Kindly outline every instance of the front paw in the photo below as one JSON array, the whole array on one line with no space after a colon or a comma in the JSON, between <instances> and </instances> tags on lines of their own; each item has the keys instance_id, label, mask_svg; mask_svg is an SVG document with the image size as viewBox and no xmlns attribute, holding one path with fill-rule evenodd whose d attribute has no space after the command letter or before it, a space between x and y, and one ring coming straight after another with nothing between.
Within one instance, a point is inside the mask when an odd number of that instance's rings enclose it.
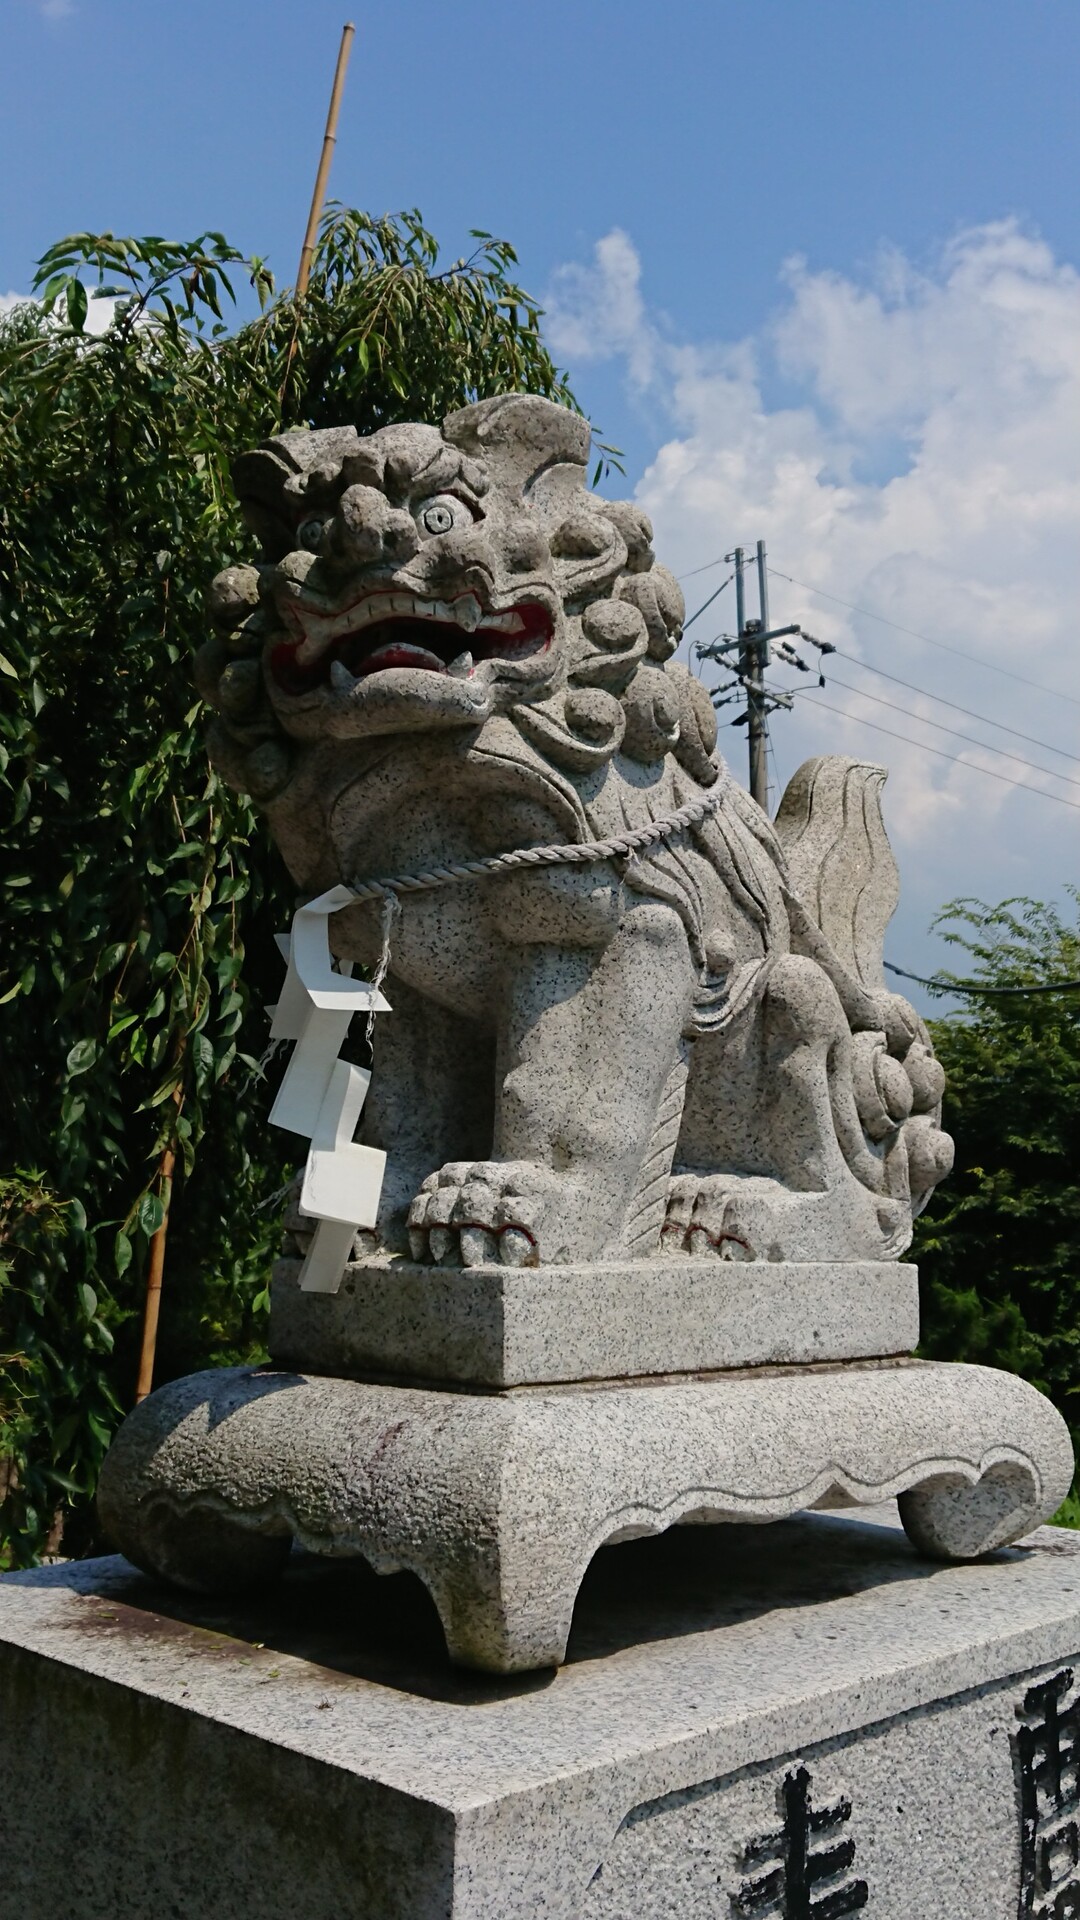
<instances>
[{"instance_id":1,"label":"front paw","mask_svg":"<svg viewBox=\"0 0 1080 1920\"><path fill-rule=\"evenodd\" d=\"M669 1188L666 1219L661 1236L662 1249L669 1254L688 1252L695 1259L718 1259L728 1261L753 1261L757 1256L755 1241L746 1222L733 1202L732 1184L721 1177L676 1175L672 1179Z\"/></svg>"},{"instance_id":2,"label":"front paw","mask_svg":"<svg viewBox=\"0 0 1080 1920\"><path fill-rule=\"evenodd\" d=\"M451 1163L426 1179L409 1212L409 1240L414 1259L449 1267L504 1266L519 1268L589 1256L583 1244L590 1199L580 1182L531 1162Z\"/></svg>"}]
</instances>

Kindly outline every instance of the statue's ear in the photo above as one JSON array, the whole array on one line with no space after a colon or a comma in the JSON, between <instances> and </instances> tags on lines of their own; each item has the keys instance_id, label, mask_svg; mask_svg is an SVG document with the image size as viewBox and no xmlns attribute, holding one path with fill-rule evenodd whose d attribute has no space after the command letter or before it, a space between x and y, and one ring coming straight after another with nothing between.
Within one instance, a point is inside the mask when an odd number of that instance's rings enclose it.
<instances>
[{"instance_id":1,"label":"statue's ear","mask_svg":"<svg viewBox=\"0 0 1080 1920\"><path fill-rule=\"evenodd\" d=\"M231 463L231 478L245 522L258 538L268 559L279 559L295 546L294 531L298 511L305 500L320 501L333 498L340 489L342 461L350 455L355 455L361 443L354 427L319 430L298 429L279 435L266 444L239 454Z\"/></svg>"},{"instance_id":2,"label":"statue's ear","mask_svg":"<svg viewBox=\"0 0 1080 1920\"><path fill-rule=\"evenodd\" d=\"M450 414L442 424L445 440L480 461L496 486L529 498L543 478L546 484L559 472L558 492L583 490L591 440L588 422L569 409L536 395L509 394L484 400Z\"/></svg>"}]
</instances>

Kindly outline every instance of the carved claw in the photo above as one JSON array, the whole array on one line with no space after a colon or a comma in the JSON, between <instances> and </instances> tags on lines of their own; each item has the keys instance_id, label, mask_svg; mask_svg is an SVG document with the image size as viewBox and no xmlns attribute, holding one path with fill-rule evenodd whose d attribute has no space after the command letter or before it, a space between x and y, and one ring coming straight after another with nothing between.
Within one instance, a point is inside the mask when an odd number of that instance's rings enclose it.
<instances>
[{"instance_id":1,"label":"carved claw","mask_svg":"<svg viewBox=\"0 0 1080 1920\"><path fill-rule=\"evenodd\" d=\"M499 1259L505 1265L516 1269L539 1265L539 1254L536 1241L527 1231L512 1225L504 1228L499 1237Z\"/></svg>"},{"instance_id":2,"label":"carved claw","mask_svg":"<svg viewBox=\"0 0 1080 1920\"><path fill-rule=\"evenodd\" d=\"M426 1179L410 1207L408 1230L414 1259L430 1259L440 1266L457 1265L467 1268L497 1264L513 1268L536 1267L545 1259L566 1259L567 1216L575 1207L585 1216L594 1196L582 1183L567 1182L542 1166L522 1162L450 1163Z\"/></svg>"},{"instance_id":3,"label":"carved claw","mask_svg":"<svg viewBox=\"0 0 1080 1920\"><path fill-rule=\"evenodd\" d=\"M461 1265L466 1268L498 1264L500 1256L498 1237L491 1228L476 1222L461 1225L460 1232Z\"/></svg>"}]
</instances>

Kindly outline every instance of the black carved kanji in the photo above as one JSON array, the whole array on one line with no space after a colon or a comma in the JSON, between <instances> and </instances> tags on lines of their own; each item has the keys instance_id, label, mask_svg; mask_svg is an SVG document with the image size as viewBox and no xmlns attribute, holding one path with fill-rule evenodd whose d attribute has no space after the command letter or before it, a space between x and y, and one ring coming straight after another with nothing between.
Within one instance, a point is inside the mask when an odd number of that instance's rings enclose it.
<instances>
[{"instance_id":1,"label":"black carved kanji","mask_svg":"<svg viewBox=\"0 0 1080 1920\"><path fill-rule=\"evenodd\" d=\"M851 1818L852 1804L846 1797L823 1809L813 1808L810 1795L811 1776L804 1765L786 1776L782 1790L783 1823L779 1831L751 1842L744 1852L744 1869L750 1869L778 1856L777 1864L761 1876L746 1879L735 1897L735 1911L747 1915L773 1914L777 1920L840 1920L865 1908L870 1894L865 1880L851 1877L827 1889L822 1884L848 1874L854 1862L855 1845L850 1836L828 1844L828 1837Z\"/></svg>"},{"instance_id":2,"label":"black carved kanji","mask_svg":"<svg viewBox=\"0 0 1080 1920\"><path fill-rule=\"evenodd\" d=\"M1027 1691L1020 1711L1023 1719L1014 1743L1020 1785L1021 1867L1018 1920L1080 1920L1080 1697L1067 1701L1073 1686L1074 1670L1068 1668Z\"/></svg>"}]
</instances>

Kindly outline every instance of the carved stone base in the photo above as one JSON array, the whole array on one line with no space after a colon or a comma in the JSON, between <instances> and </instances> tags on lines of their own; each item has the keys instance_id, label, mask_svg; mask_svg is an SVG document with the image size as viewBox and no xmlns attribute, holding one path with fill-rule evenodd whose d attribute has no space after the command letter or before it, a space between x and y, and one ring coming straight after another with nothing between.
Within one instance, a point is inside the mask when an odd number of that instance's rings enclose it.
<instances>
[{"instance_id":1,"label":"carved stone base","mask_svg":"<svg viewBox=\"0 0 1080 1920\"><path fill-rule=\"evenodd\" d=\"M918 1342L918 1279L915 1265L892 1262L765 1263L657 1257L651 1261L570 1267L441 1269L392 1259L349 1265L336 1295L300 1291L300 1261L280 1260L274 1272L270 1348L274 1363L306 1372L394 1376L501 1387L910 1354Z\"/></svg>"},{"instance_id":2,"label":"carved stone base","mask_svg":"<svg viewBox=\"0 0 1080 1920\"><path fill-rule=\"evenodd\" d=\"M1055 1511L1069 1488L1073 1463L1067 1429L1050 1402L1015 1376L979 1367L902 1362L733 1375L663 1384L569 1387L494 1395L453 1393L260 1370L226 1370L190 1376L151 1395L124 1424L104 1465L98 1496L103 1520L121 1550L140 1566L195 1590L216 1591L260 1581L284 1563L291 1538L317 1554L362 1556L381 1573L410 1568L433 1596L454 1661L499 1673L559 1664L564 1656L577 1591L600 1546L688 1522L780 1519L809 1506L874 1503L896 1494L910 1538L935 1558L969 1560L1015 1539Z\"/></svg>"},{"instance_id":3,"label":"carved stone base","mask_svg":"<svg viewBox=\"0 0 1080 1920\"><path fill-rule=\"evenodd\" d=\"M1080 1890L1070 1809L1080 1647L1080 1535L1046 1527L985 1565L920 1565L885 1507L848 1515L805 1514L775 1525L681 1530L600 1553L581 1590L567 1664L556 1680L448 1672L435 1620L408 1580L376 1581L360 1563L294 1560L276 1587L229 1602L167 1591L117 1556L0 1576L0 1719L5 1739L1 1920L475 1920L772 1920L786 1914L901 1920L1000 1920L1076 1913Z\"/></svg>"}]
</instances>

